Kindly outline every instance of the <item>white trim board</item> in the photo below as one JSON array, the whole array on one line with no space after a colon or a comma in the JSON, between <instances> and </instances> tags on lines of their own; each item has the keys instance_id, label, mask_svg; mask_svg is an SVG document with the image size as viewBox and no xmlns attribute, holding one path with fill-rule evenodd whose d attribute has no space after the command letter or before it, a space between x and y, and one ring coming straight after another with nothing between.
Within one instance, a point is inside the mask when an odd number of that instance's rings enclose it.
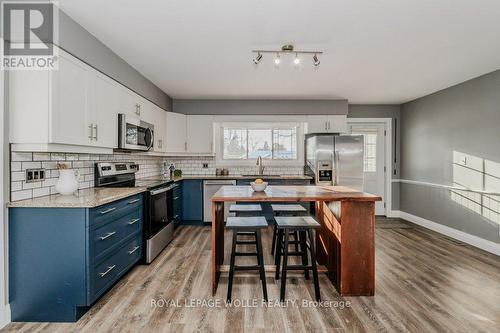
<instances>
[{"instance_id":1,"label":"white trim board","mask_svg":"<svg viewBox=\"0 0 500 333\"><path fill-rule=\"evenodd\" d=\"M478 248L490 253L500 256L500 244L475 236L453 228L428 220L418 216L401 211L394 211L395 215L400 218L423 227L444 235L457 240Z\"/></svg>"},{"instance_id":2,"label":"white trim board","mask_svg":"<svg viewBox=\"0 0 500 333\"><path fill-rule=\"evenodd\" d=\"M385 142L385 164L386 168L385 179L385 204L386 202L385 212L386 216L390 217L394 216L394 212L392 209L392 187L393 165L392 161L393 149L393 141L392 118L347 118L347 124L354 123L373 123L384 124L386 133Z\"/></svg>"}]
</instances>

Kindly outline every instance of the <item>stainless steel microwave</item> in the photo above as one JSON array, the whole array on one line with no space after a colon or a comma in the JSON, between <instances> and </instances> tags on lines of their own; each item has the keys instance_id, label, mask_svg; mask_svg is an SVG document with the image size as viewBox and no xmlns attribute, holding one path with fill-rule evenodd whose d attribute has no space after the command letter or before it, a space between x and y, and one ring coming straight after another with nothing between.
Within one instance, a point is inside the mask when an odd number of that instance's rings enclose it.
<instances>
[{"instance_id":1,"label":"stainless steel microwave","mask_svg":"<svg viewBox=\"0 0 500 333\"><path fill-rule=\"evenodd\" d=\"M120 149L129 150L149 151L154 145L154 125L143 121L137 118L123 114L118 114L118 144Z\"/></svg>"}]
</instances>

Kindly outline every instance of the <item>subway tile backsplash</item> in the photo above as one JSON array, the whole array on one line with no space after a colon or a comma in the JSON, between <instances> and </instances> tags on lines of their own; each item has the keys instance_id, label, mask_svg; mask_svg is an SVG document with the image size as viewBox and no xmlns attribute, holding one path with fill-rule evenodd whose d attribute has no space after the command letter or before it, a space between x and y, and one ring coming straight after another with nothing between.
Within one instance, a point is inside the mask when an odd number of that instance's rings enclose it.
<instances>
[{"instance_id":1,"label":"subway tile backsplash","mask_svg":"<svg viewBox=\"0 0 500 333\"><path fill-rule=\"evenodd\" d=\"M11 201L23 200L57 193L54 188L59 175L57 168L57 162L63 163L78 171L80 175L79 189L94 187L94 163L100 161L129 161L138 163L140 167L136 177L140 178L161 175L165 161L168 165L173 162L177 169L181 169L184 175L215 175L217 166L214 157L185 156L179 157L162 157L134 154L115 154L109 155L103 154L60 153L12 152L10 168L11 182ZM303 168L295 166L266 166L265 173L272 175L303 175ZM25 170L31 168L44 168L46 172L46 179L40 182L26 183L25 178ZM257 166L222 166L229 170L230 175L253 174L257 171ZM204 163L207 167L203 168Z\"/></svg>"}]
</instances>

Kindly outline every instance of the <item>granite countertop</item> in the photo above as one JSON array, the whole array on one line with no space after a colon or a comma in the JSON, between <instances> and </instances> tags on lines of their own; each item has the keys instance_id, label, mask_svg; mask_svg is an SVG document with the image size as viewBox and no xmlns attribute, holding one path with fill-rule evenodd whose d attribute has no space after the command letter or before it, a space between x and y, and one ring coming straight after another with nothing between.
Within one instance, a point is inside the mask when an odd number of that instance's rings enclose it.
<instances>
[{"instance_id":1,"label":"granite countertop","mask_svg":"<svg viewBox=\"0 0 500 333\"><path fill-rule=\"evenodd\" d=\"M128 187L126 188L92 188L79 190L75 195L53 195L17 201L7 203L7 207L11 208L20 207L43 208L91 208L95 207L147 191L145 187Z\"/></svg>"},{"instance_id":2,"label":"granite countertop","mask_svg":"<svg viewBox=\"0 0 500 333\"><path fill-rule=\"evenodd\" d=\"M177 182L186 179L205 179L209 180L224 179L254 179L258 177L254 176L230 175L226 176L206 175L185 175L181 177L168 178L160 175L138 179L139 183L144 183L144 186L137 187L115 188L92 188L80 190L74 195L53 195L11 202L7 203L7 207L11 208L20 207L45 208L53 208L57 207L64 208L90 208L95 207L133 195L147 191L146 186L156 186L168 182ZM313 178L301 175L292 176L263 175L261 178L268 179L300 179L309 180Z\"/></svg>"}]
</instances>

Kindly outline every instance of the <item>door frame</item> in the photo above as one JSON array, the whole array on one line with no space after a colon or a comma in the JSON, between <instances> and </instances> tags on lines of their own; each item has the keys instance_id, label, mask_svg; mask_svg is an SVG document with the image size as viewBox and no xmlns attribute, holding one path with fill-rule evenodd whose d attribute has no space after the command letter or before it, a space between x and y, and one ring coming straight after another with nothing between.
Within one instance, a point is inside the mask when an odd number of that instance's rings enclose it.
<instances>
[{"instance_id":1,"label":"door frame","mask_svg":"<svg viewBox=\"0 0 500 333\"><path fill-rule=\"evenodd\" d=\"M385 208L385 216L389 217L394 215L392 209L392 183L393 169L392 164L393 148L392 118L347 118L347 125L359 123L374 124L384 124L386 133L385 138L385 148L384 146L385 161L384 159L386 170L384 174ZM389 140L386 138L390 138Z\"/></svg>"}]
</instances>

